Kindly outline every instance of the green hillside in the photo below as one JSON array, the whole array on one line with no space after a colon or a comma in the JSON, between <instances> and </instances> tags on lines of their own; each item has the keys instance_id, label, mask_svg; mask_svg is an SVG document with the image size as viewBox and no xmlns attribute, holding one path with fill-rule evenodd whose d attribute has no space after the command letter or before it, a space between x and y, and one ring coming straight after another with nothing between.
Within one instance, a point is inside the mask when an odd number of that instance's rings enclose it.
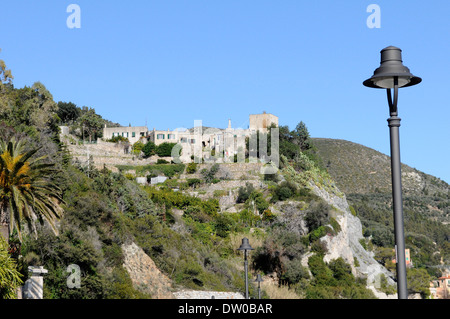
<instances>
[{"instance_id":1,"label":"green hillside","mask_svg":"<svg viewBox=\"0 0 450 319\"><path fill-rule=\"evenodd\" d=\"M323 163L342 191L347 194L357 193L359 194L391 192L390 157L377 151L359 144L343 140L320 138L313 139ZM402 183L404 194L413 195L436 195L440 197L448 197L450 186L445 182L433 176L429 175L403 164L402 165Z\"/></svg>"},{"instance_id":2,"label":"green hillside","mask_svg":"<svg viewBox=\"0 0 450 319\"><path fill-rule=\"evenodd\" d=\"M391 200L392 202L391 188L390 157L372 149L362 145L343 140L319 138L313 140L322 163L338 186L346 195L349 202L353 207L361 220L365 229L365 236L370 237L373 243L381 247L393 247L394 243ZM415 266L425 268L431 275L438 275L449 263L450 246L449 242L450 236L450 186L445 182L435 177L419 171L402 163L402 176L405 223L405 232L407 247L411 249L412 258Z\"/></svg>"}]
</instances>

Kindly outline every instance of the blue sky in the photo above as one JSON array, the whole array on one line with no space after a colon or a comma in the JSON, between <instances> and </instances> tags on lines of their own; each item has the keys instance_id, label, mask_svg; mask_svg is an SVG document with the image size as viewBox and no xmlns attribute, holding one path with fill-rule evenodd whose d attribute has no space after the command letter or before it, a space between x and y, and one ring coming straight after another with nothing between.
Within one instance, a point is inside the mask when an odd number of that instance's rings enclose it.
<instances>
[{"instance_id":1,"label":"blue sky","mask_svg":"<svg viewBox=\"0 0 450 319\"><path fill-rule=\"evenodd\" d=\"M401 89L399 97L399 116L403 119L400 130L402 162L450 183L449 120L450 116L448 79L450 50L450 2L442 0L426 1L343 1L321 0L314 1L284 0L280 1L248 0L205 1L191 0L142 1L58 0L29 1L17 0L2 3L2 27L0 31L0 57L13 72L15 87L31 86L35 81L41 81L54 96L55 101L71 101L80 106L92 107L105 118L122 124L161 129L191 127L196 119L203 120L204 126L226 127L230 117L234 127L248 127L248 115L266 111L279 116L280 125L288 125L292 130L299 121L305 122L312 136L343 139L362 144L389 155L389 132L386 119L389 115L385 90L368 89L361 84L379 65L381 48L393 45L403 49L403 61L413 74L422 77L423 82L417 86ZM81 28L68 29L66 21L70 14L65 11L72 2L81 8ZM380 9L381 28L368 28L366 20L372 13L365 11L370 4L377 4Z\"/></svg>"}]
</instances>

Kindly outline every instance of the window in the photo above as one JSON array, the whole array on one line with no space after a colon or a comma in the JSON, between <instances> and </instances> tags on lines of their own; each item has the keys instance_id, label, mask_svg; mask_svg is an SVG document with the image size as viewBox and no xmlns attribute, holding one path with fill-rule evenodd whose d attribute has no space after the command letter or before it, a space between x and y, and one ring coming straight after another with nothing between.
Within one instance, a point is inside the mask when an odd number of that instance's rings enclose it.
<instances>
[{"instance_id":1,"label":"window","mask_svg":"<svg viewBox=\"0 0 450 319\"><path fill-rule=\"evenodd\" d=\"M187 143L187 138L185 137L183 137L180 139L181 143Z\"/></svg>"},{"instance_id":2,"label":"window","mask_svg":"<svg viewBox=\"0 0 450 319\"><path fill-rule=\"evenodd\" d=\"M133 138L136 137L136 133L134 132L132 132L132 136Z\"/></svg>"},{"instance_id":3,"label":"window","mask_svg":"<svg viewBox=\"0 0 450 319\"><path fill-rule=\"evenodd\" d=\"M193 144L195 144L195 139L190 139L190 143Z\"/></svg>"},{"instance_id":4,"label":"window","mask_svg":"<svg viewBox=\"0 0 450 319\"><path fill-rule=\"evenodd\" d=\"M157 139L164 139L165 135L163 134L157 134Z\"/></svg>"},{"instance_id":5,"label":"window","mask_svg":"<svg viewBox=\"0 0 450 319\"><path fill-rule=\"evenodd\" d=\"M167 138L168 136L168 139L176 139L175 134L168 134Z\"/></svg>"}]
</instances>

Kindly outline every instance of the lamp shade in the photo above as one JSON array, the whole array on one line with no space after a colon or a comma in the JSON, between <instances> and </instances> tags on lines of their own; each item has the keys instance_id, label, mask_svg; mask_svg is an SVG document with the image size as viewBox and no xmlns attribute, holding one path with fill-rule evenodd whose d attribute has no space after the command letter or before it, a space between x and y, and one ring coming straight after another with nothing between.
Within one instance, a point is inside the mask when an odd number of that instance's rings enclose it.
<instances>
[{"instance_id":1,"label":"lamp shade","mask_svg":"<svg viewBox=\"0 0 450 319\"><path fill-rule=\"evenodd\" d=\"M251 247L247 238L243 238L242 240L242 244L241 245L238 249L239 250L253 250L253 248Z\"/></svg>"},{"instance_id":2,"label":"lamp shade","mask_svg":"<svg viewBox=\"0 0 450 319\"><path fill-rule=\"evenodd\" d=\"M420 83L422 79L413 75L407 67L402 64L402 50L392 45L381 50L381 60L380 67L375 70L372 77L363 82L363 85L372 88L394 88L394 78L398 77L398 87L406 87L415 85Z\"/></svg>"},{"instance_id":3,"label":"lamp shade","mask_svg":"<svg viewBox=\"0 0 450 319\"><path fill-rule=\"evenodd\" d=\"M260 274L258 274L255 280L255 282L263 282L263 280Z\"/></svg>"}]
</instances>

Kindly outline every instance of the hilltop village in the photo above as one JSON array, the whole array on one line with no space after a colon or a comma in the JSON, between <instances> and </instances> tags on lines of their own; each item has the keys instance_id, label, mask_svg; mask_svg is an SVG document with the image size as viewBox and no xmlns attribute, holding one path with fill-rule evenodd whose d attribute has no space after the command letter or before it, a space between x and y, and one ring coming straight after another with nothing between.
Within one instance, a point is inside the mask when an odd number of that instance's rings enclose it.
<instances>
[{"instance_id":1,"label":"hilltop village","mask_svg":"<svg viewBox=\"0 0 450 319\"><path fill-rule=\"evenodd\" d=\"M128 140L131 145L139 141L143 143L152 142L157 146L163 143L174 143L181 146L181 152L180 161L184 163L191 162L192 156L201 157L204 151L210 152L214 150L216 154L223 154L224 163L231 157L237 154L239 150L243 151L245 148L245 139L258 131L265 133L271 125L278 127L278 117L269 113L264 112L261 114L253 114L249 115L249 125L247 129L239 128L232 128L231 119L228 120L228 126L226 129L212 128L204 128L201 121L194 121L194 128L190 129L180 128L172 130L158 130L154 128L151 130L144 126L132 127L103 127L103 140L110 140L117 137L121 137Z\"/></svg>"}]
</instances>

